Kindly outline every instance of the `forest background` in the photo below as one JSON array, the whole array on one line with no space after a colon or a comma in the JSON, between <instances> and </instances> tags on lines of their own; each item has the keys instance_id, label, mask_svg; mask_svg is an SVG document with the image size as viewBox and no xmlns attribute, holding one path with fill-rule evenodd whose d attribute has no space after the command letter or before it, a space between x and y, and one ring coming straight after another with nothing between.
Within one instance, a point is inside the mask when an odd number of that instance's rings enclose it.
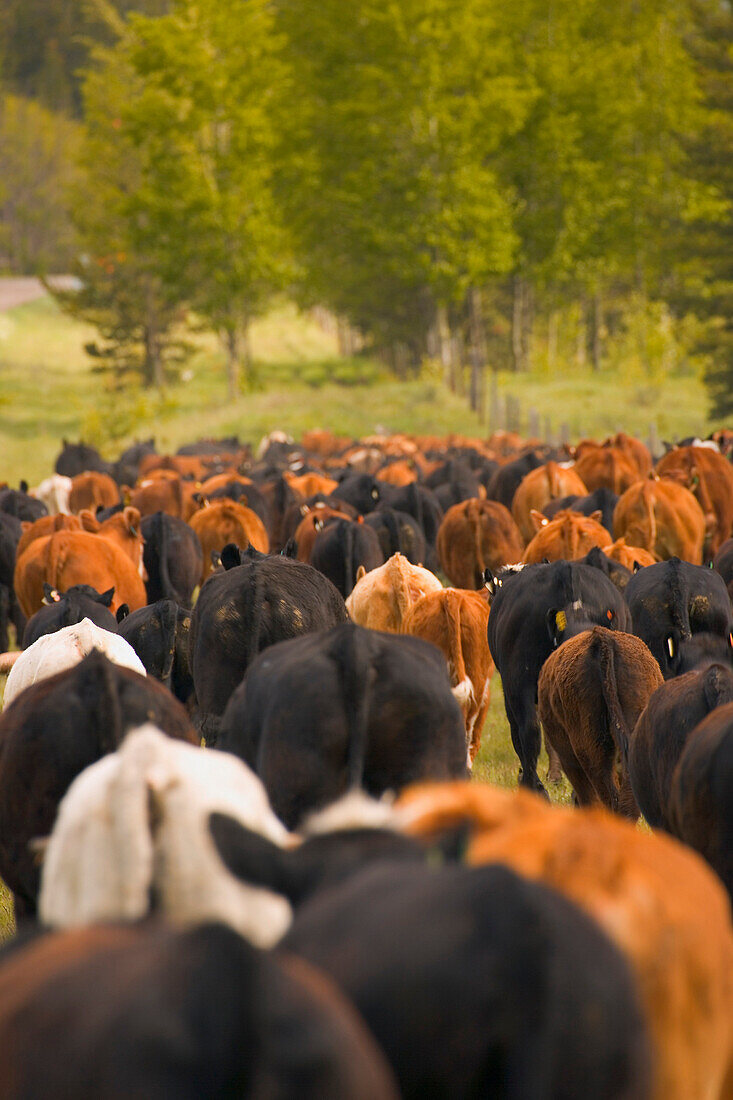
<instances>
[{"instance_id":1,"label":"forest background","mask_svg":"<svg viewBox=\"0 0 733 1100\"><path fill-rule=\"evenodd\" d=\"M336 336L343 357L326 368L341 383L426 377L466 398L480 419L490 398L492 375L551 380L576 372L626 384L639 399L704 380L713 420L733 412L733 11L717 0L348 0L5 0L0 11L0 270L15 274L73 273L81 290L55 294L62 309L84 326L86 357L118 417L99 417L97 427L123 436L148 393L175 393L191 379L190 365L207 334L215 334L225 358L228 402L271 382L251 348L259 320L293 302Z\"/></svg>"}]
</instances>

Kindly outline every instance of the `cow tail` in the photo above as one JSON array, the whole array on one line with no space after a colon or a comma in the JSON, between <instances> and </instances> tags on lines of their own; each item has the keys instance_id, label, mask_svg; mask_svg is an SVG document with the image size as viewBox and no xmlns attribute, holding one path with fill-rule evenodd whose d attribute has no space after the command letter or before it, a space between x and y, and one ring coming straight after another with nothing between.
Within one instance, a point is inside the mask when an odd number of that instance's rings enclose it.
<instances>
[{"instance_id":1,"label":"cow tail","mask_svg":"<svg viewBox=\"0 0 733 1100\"><path fill-rule=\"evenodd\" d=\"M549 492L552 499L557 499L560 495L558 484L558 469L557 464L553 461L548 461L545 468L546 472Z\"/></svg>"},{"instance_id":2,"label":"cow tail","mask_svg":"<svg viewBox=\"0 0 733 1100\"><path fill-rule=\"evenodd\" d=\"M687 594L686 585L684 591L680 570L681 562L677 561L670 561L671 569L670 594L671 598L670 615L674 629L678 632L677 642L691 638L692 634L689 618L689 599Z\"/></svg>"},{"instance_id":3,"label":"cow tail","mask_svg":"<svg viewBox=\"0 0 733 1100\"><path fill-rule=\"evenodd\" d=\"M342 552L344 568L344 598L348 597L352 592L356 582L355 548L354 544L355 534L355 525L349 520L340 521L338 537Z\"/></svg>"},{"instance_id":4,"label":"cow tail","mask_svg":"<svg viewBox=\"0 0 733 1100\"><path fill-rule=\"evenodd\" d=\"M483 552L481 522L481 513L479 507L475 502L471 501L466 510L466 517L470 523L473 535L476 564L477 573L482 579L486 568Z\"/></svg>"},{"instance_id":5,"label":"cow tail","mask_svg":"<svg viewBox=\"0 0 733 1100\"><path fill-rule=\"evenodd\" d=\"M630 737L630 732L619 699L615 663L615 647L613 639L606 634L600 632L600 628L594 628L592 645L599 663L601 688L608 716L609 730L624 766L627 762Z\"/></svg>"},{"instance_id":6,"label":"cow tail","mask_svg":"<svg viewBox=\"0 0 733 1100\"><path fill-rule=\"evenodd\" d=\"M420 495L417 482L411 482L409 491L414 510L414 516L421 530L425 531L423 510L423 502Z\"/></svg>"},{"instance_id":7,"label":"cow tail","mask_svg":"<svg viewBox=\"0 0 733 1100\"><path fill-rule=\"evenodd\" d=\"M366 760L371 679L371 661L368 646L368 634L361 627L349 626L339 633L331 652L331 657L337 666L347 722L347 750L346 761L348 790L358 788L362 785Z\"/></svg>"},{"instance_id":8,"label":"cow tail","mask_svg":"<svg viewBox=\"0 0 733 1100\"><path fill-rule=\"evenodd\" d=\"M578 550L579 532L576 524L571 521L566 521L570 526L570 544L568 556L569 560L577 560L578 556Z\"/></svg>"},{"instance_id":9,"label":"cow tail","mask_svg":"<svg viewBox=\"0 0 733 1100\"><path fill-rule=\"evenodd\" d=\"M59 589L59 574L63 561L62 549L64 541L63 537L63 533L56 533L50 537L47 545L46 564L46 579L53 588Z\"/></svg>"},{"instance_id":10,"label":"cow tail","mask_svg":"<svg viewBox=\"0 0 733 1100\"><path fill-rule=\"evenodd\" d=\"M394 512L390 507L383 512L384 524L388 532L391 545L390 554L387 556L391 556L395 553L402 553L402 544L399 525L396 520Z\"/></svg>"},{"instance_id":11,"label":"cow tail","mask_svg":"<svg viewBox=\"0 0 733 1100\"><path fill-rule=\"evenodd\" d=\"M473 685L466 671L462 647L460 607L460 600L455 592L447 588L443 598L443 609L447 630L449 653L449 668L452 684L452 692L462 710L468 704L473 694Z\"/></svg>"},{"instance_id":12,"label":"cow tail","mask_svg":"<svg viewBox=\"0 0 733 1100\"><path fill-rule=\"evenodd\" d=\"M398 560L392 563L390 581L394 595L400 627L402 630L405 617L412 604L412 598L409 583L405 575L405 569L402 561Z\"/></svg>"},{"instance_id":13,"label":"cow tail","mask_svg":"<svg viewBox=\"0 0 733 1100\"><path fill-rule=\"evenodd\" d=\"M93 727L97 733L100 756L116 751L122 741L125 731L116 676L116 666L99 651L92 651L91 655L85 660L80 687L80 694L86 710L93 718Z\"/></svg>"},{"instance_id":14,"label":"cow tail","mask_svg":"<svg viewBox=\"0 0 733 1100\"><path fill-rule=\"evenodd\" d=\"M654 505L654 482L644 482L643 489L644 502L646 506L649 521L650 541L649 549L654 553L657 540L657 526Z\"/></svg>"},{"instance_id":15,"label":"cow tail","mask_svg":"<svg viewBox=\"0 0 733 1100\"><path fill-rule=\"evenodd\" d=\"M168 531L164 513L161 511L156 513L154 518L156 542L158 548L159 570L162 594L164 598L173 599L179 602L178 594L175 590L170 578L168 563Z\"/></svg>"},{"instance_id":16,"label":"cow tail","mask_svg":"<svg viewBox=\"0 0 733 1100\"><path fill-rule=\"evenodd\" d=\"M247 627L245 645L247 668L258 654L262 622L263 588L263 581L256 561L250 561L249 590L250 598L247 610Z\"/></svg>"}]
</instances>

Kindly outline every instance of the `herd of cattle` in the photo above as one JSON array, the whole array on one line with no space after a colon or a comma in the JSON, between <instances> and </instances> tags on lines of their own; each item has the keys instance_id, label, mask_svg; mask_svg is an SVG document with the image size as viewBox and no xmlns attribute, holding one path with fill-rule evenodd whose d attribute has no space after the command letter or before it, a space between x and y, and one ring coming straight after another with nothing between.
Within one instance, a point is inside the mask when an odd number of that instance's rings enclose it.
<instances>
[{"instance_id":1,"label":"herd of cattle","mask_svg":"<svg viewBox=\"0 0 733 1100\"><path fill-rule=\"evenodd\" d=\"M36 487L0 488L0 669L8 674L0 723L0 876L12 893L18 931L0 952L0 1093L11 1100L238 1097L317 1100L494 1097L523 1100L733 1100L733 463L733 432L674 446L655 464L643 443L624 434L559 450L503 432L488 440L381 435L353 441L318 430L295 442L275 431L254 452L236 439L202 440L161 456L150 439L108 463L88 445L64 443L54 474ZM480 746L494 670L500 674L521 786L512 792L468 780ZM575 807L552 806L545 793L565 772ZM550 765L544 784L537 771L543 734Z\"/></svg>"}]
</instances>

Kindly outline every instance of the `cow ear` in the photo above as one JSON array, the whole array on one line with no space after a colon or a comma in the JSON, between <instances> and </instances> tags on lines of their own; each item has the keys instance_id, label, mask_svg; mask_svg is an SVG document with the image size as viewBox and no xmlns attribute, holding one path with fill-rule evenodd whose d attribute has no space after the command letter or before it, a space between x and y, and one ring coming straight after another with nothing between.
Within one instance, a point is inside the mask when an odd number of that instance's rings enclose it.
<instances>
[{"instance_id":1,"label":"cow ear","mask_svg":"<svg viewBox=\"0 0 733 1100\"><path fill-rule=\"evenodd\" d=\"M641 568L643 568L640 563L636 560L635 559L633 563L632 571L635 575Z\"/></svg>"},{"instance_id":2,"label":"cow ear","mask_svg":"<svg viewBox=\"0 0 733 1100\"><path fill-rule=\"evenodd\" d=\"M592 512L589 518L593 520L598 523L600 523L602 519L602 514L603 516L602 510L599 509Z\"/></svg>"},{"instance_id":3,"label":"cow ear","mask_svg":"<svg viewBox=\"0 0 733 1100\"><path fill-rule=\"evenodd\" d=\"M91 533L97 533L100 528L100 524L95 515L88 509L83 509L78 513L82 528L84 530Z\"/></svg>"},{"instance_id":4,"label":"cow ear","mask_svg":"<svg viewBox=\"0 0 733 1100\"><path fill-rule=\"evenodd\" d=\"M111 605L114 595L115 591L115 587L111 587L111 588L100 594L98 601L101 605L109 607Z\"/></svg>"},{"instance_id":5,"label":"cow ear","mask_svg":"<svg viewBox=\"0 0 733 1100\"><path fill-rule=\"evenodd\" d=\"M129 532L134 538L138 537L141 519L141 515L138 509L127 505L123 510L123 516Z\"/></svg>"},{"instance_id":6,"label":"cow ear","mask_svg":"<svg viewBox=\"0 0 733 1100\"><path fill-rule=\"evenodd\" d=\"M281 552L281 556L293 559L297 559L298 547L297 542L293 536L287 542L285 546Z\"/></svg>"},{"instance_id":7,"label":"cow ear","mask_svg":"<svg viewBox=\"0 0 733 1100\"><path fill-rule=\"evenodd\" d=\"M547 525L548 519L542 513L535 509L531 509L530 516L532 523L536 531L539 531L542 527Z\"/></svg>"},{"instance_id":8,"label":"cow ear","mask_svg":"<svg viewBox=\"0 0 733 1100\"><path fill-rule=\"evenodd\" d=\"M119 625L121 623L129 616L130 612L129 605L126 603L122 603L118 608L116 614L116 620Z\"/></svg>"},{"instance_id":9,"label":"cow ear","mask_svg":"<svg viewBox=\"0 0 733 1100\"><path fill-rule=\"evenodd\" d=\"M236 878L248 884L265 888L288 897L292 888L289 871L290 860L288 852L259 833L245 827L241 822L227 814L216 812L209 814L208 828L219 856L227 870Z\"/></svg>"},{"instance_id":10,"label":"cow ear","mask_svg":"<svg viewBox=\"0 0 733 1100\"><path fill-rule=\"evenodd\" d=\"M491 570L487 568L484 571L483 577L484 581L484 585L491 597L493 597L498 589L499 585L498 578L492 574Z\"/></svg>"},{"instance_id":11,"label":"cow ear","mask_svg":"<svg viewBox=\"0 0 733 1100\"><path fill-rule=\"evenodd\" d=\"M42 601L45 605L51 605L52 603L59 602L61 597L57 589L52 586L48 582L44 582L43 587L43 593L44 593Z\"/></svg>"},{"instance_id":12,"label":"cow ear","mask_svg":"<svg viewBox=\"0 0 733 1100\"><path fill-rule=\"evenodd\" d=\"M19 483L19 488L21 492L26 493L28 492L28 483L24 478Z\"/></svg>"},{"instance_id":13,"label":"cow ear","mask_svg":"<svg viewBox=\"0 0 733 1100\"><path fill-rule=\"evenodd\" d=\"M234 543L228 543L222 550L220 554L220 562L226 571L242 564L239 547Z\"/></svg>"},{"instance_id":14,"label":"cow ear","mask_svg":"<svg viewBox=\"0 0 733 1100\"><path fill-rule=\"evenodd\" d=\"M366 574L366 570L363 564L357 568L356 578L357 584Z\"/></svg>"}]
</instances>

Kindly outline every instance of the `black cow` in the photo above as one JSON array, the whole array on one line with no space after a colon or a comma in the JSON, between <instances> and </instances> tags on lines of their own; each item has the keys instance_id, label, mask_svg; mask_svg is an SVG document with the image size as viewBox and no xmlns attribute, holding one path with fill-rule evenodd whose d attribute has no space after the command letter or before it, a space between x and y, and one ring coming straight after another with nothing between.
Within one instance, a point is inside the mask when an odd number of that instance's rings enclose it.
<instances>
[{"instance_id":1,"label":"black cow","mask_svg":"<svg viewBox=\"0 0 733 1100\"><path fill-rule=\"evenodd\" d=\"M481 483L475 472L465 463L456 459L449 459L446 463L434 470L424 481L425 486L434 491L443 512L447 511L451 506L468 499L479 497L481 490Z\"/></svg>"},{"instance_id":2,"label":"black cow","mask_svg":"<svg viewBox=\"0 0 733 1100\"><path fill-rule=\"evenodd\" d=\"M546 885L527 881L503 866L429 868L413 864L381 862L312 899L296 912L294 923L281 944L329 973L357 1006L394 1068L403 1098L463 1099L494 1096L503 1100L578 1100L640 1100L649 1096L650 1064L649 1038L629 964L592 919Z\"/></svg>"},{"instance_id":3,"label":"black cow","mask_svg":"<svg viewBox=\"0 0 733 1100\"><path fill-rule=\"evenodd\" d=\"M601 571L622 593L632 576L632 571L622 564L609 557L598 547L592 547L590 551L582 558L578 560Z\"/></svg>"},{"instance_id":4,"label":"black cow","mask_svg":"<svg viewBox=\"0 0 733 1100\"><path fill-rule=\"evenodd\" d=\"M632 615L634 633L644 640L660 665L664 678L668 679L678 673L681 643L699 632L713 633L727 639L733 630L733 618L730 600L723 580L714 570L691 564L674 557L666 561L648 566L638 571L629 582L625 590L625 597Z\"/></svg>"},{"instance_id":5,"label":"black cow","mask_svg":"<svg viewBox=\"0 0 733 1100\"><path fill-rule=\"evenodd\" d=\"M37 937L3 959L0 968L0 1055L4 1069L4 1100L32 1097L169 1100L231 1100L235 1097L312 1100L397 1100L397 1089L386 1059L347 999L326 976L298 958L259 951L225 925L205 924L185 932L154 921L137 927L111 925Z\"/></svg>"},{"instance_id":6,"label":"black cow","mask_svg":"<svg viewBox=\"0 0 733 1100\"><path fill-rule=\"evenodd\" d=\"M140 464L143 458L152 454L157 454L153 437L144 441L139 441L129 447L124 451L113 465L112 470L112 476L118 485L134 485L138 477Z\"/></svg>"},{"instance_id":7,"label":"black cow","mask_svg":"<svg viewBox=\"0 0 733 1100\"><path fill-rule=\"evenodd\" d=\"M672 832L669 812L669 801L674 771L692 731L710 712L720 706L733 701L733 671L729 666L709 662L701 668L679 675L665 683L655 691L638 720L630 742L628 761L629 775L637 804L650 826Z\"/></svg>"},{"instance_id":8,"label":"black cow","mask_svg":"<svg viewBox=\"0 0 733 1100\"><path fill-rule=\"evenodd\" d=\"M356 583L358 570L361 566L368 572L384 563L384 556L377 533L367 524L344 519L330 522L317 532L310 556L310 564L326 576L335 586L345 599L350 595Z\"/></svg>"},{"instance_id":9,"label":"black cow","mask_svg":"<svg viewBox=\"0 0 733 1100\"><path fill-rule=\"evenodd\" d=\"M377 532L385 562L395 553L402 553L412 564L421 565L426 561L427 549L424 533L414 517L384 505L380 510L367 514L364 518L364 522Z\"/></svg>"},{"instance_id":10,"label":"black cow","mask_svg":"<svg viewBox=\"0 0 733 1100\"><path fill-rule=\"evenodd\" d=\"M22 521L32 522L48 514L48 510L43 502L32 497L22 488L17 490L8 488L0 490L0 512L6 513L17 518Z\"/></svg>"},{"instance_id":11,"label":"black cow","mask_svg":"<svg viewBox=\"0 0 733 1100\"><path fill-rule=\"evenodd\" d=\"M11 621L15 628L17 640L21 640L26 621L16 598L13 583L17 546L23 532L20 519L7 513L0 511L0 649L3 653L8 650L9 640L8 628Z\"/></svg>"},{"instance_id":12,"label":"black cow","mask_svg":"<svg viewBox=\"0 0 733 1100\"><path fill-rule=\"evenodd\" d=\"M56 460L54 469L56 473L72 478L81 473L88 471L97 471L112 475L113 469L112 464L104 460L98 450L93 447L82 442L75 444L62 439L62 450Z\"/></svg>"},{"instance_id":13,"label":"black cow","mask_svg":"<svg viewBox=\"0 0 733 1100\"><path fill-rule=\"evenodd\" d=\"M270 526L270 511L266 500L259 488L255 485L235 480L229 482L208 494L208 500L228 499L239 503L255 512L262 521L267 530Z\"/></svg>"},{"instance_id":14,"label":"black cow","mask_svg":"<svg viewBox=\"0 0 733 1100\"><path fill-rule=\"evenodd\" d=\"M487 487L487 497L503 504L511 512L512 504L515 493L519 485L525 476L534 469L545 464L547 457L534 450L530 450L519 457L498 468L491 479Z\"/></svg>"},{"instance_id":15,"label":"black cow","mask_svg":"<svg viewBox=\"0 0 733 1100\"><path fill-rule=\"evenodd\" d=\"M174 600L164 599L130 613L125 603L117 612L118 632L132 647L140 659L148 675L170 688L176 647L176 629L179 609Z\"/></svg>"},{"instance_id":16,"label":"black cow","mask_svg":"<svg viewBox=\"0 0 733 1100\"><path fill-rule=\"evenodd\" d=\"M372 631L349 623L321 633L298 638L269 649L250 665L245 679L231 697L221 723L219 747L241 757L262 778L273 807L288 828L295 828L306 814L339 798L347 789L362 786L373 796L420 780L462 778L467 775L465 728L461 712L451 690L444 657L436 648L420 639Z\"/></svg>"},{"instance_id":17,"label":"black cow","mask_svg":"<svg viewBox=\"0 0 733 1100\"><path fill-rule=\"evenodd\" d=\"M249 548L243 553L230 544L221 554L225 571L211 575L203 585L192 616L189 650L198 708L197 723L208 742L214 744L219 724L230 697L241 681L249 665L260 651L277 642L327 628L349 619L343 599L331 582L312 566L280 556L269 557Z\"/></svg>"},{"instance_id":18,"label":"black cow","mask_svg":"<svg viewBox=\"0 0 733 1100\"><path fill-rule=\"evenodd\" d=\"M590 516L599 509L602 514L600 522L609 531L611 542L613 538L613 512L619 498L614 492L606 487L602 487L585 496L572 495L548 502L543 509L543 514L549 518L553 518L559 510L570 509L579 512L586 516Z\"/></svg>"},{"instance_id":19,"label":"black cow","mask_svg":"<svg viewBox=\"0 0 733 1100\"><path fill-rule=\"evenodd\" d=\"M357 474L349 473L340 483L334 495L356 509L360 514L364 515L375 510L381 501L387 499L390 487L370 474Z\"/></svg>"},{"instance_id":20,"label":"black cow","mask_svg":"<svg viewBox=\"0 0 733 1100\"><path fill-rule=\"evenodd\" d=\"M730 597L733 599L733 538L730 538L721 544L713 560L713 567L718 574L722 577L725 583Z\"/></svg>"},{"instance_id":21,"label":"black cow","mask_svg":"<svg viewBox=\"0 0 733 1100\"><path fill-rule=\"evenodd\" d=\"M86 618L102 629L117 633L117 621L109 609L114 595L114 587L101 594L90 585L76 585L71 587L64 593L60 593L49 584L44 583L44 606L31 616L26 625L22 639L22 648L26 649L41 636L53 633L65 627L79 623Z\"/></svg>"},{"instance_id":22,"label":"black cow","mask_svg":"<svg viewBox=\"0 0 733 1100\"><path fill-rule=\"evenodd\" d=\"M203 553L199 539L195 531L181 519L159 511L142 519L141 529L144 540L143 559L147 573L146 590L149 604L164 599L171 599L183 607L191 608L193 591L200 581L203 568Z\"/></svg>"},{"instance_id":23,"label":"black cow","mask_svg":"<svg viewBox=\"0 0 733 1100\"><path fill-rule=\"evenodd\" d=\"M240 442L237 435L217 439L213 438L204 438L185 444L178 448L176 454L183 456L216 456L222 454L234 453L244 449L249 450L248 446Z\"/></svg>"},{"instance_id":24,"label":"black cow","mask_svg":"<svg viewBox=\"0 0 733 1100\"><path fill-rule=\"evenodd\" d=\"M163 686L133 671L112 664L104 655L95 651L78 664L28 687L0 714L0 876L15 895L16 917L35 914L39 879L39 865L27 846L32 839L47 836L52 827L59 803L74 778L89 765L116 748L129 729L151 721L172 737L197 744L187 713Z\"/></svg>"},{"instance_id":25,"label":"black cow","mask_svg":"<svg viewBox=\"0 0 733 1100\"><path fill-rule=\"evenodd\" d=\"M689 735L673 777L669 803L669 818L673 834L700 853L718 874L733 899L733 702L715 708Z\"/></svg>"},{"instance_id":26,"label":"black cow","mask_svg":"<svg viewBox=\"0 0 733 1100\"><path fill-rule=\"evenodd\" d=\"M545 792L536 770L540 747L540 727L536 712L538 676L544 662L555 647L567 638L598 624L611 629L630 630L631 617L619 591L602 572L585 563L560 561L554 563L527 565L517 571L511 567L487 583L492 597L488 629L489 648L502 681L506 711L514 747L521 763L520 782L534 790Z\"/></svg>"},{"instance_id":27,"label":"black cow","mask_svg":"<svg viewBox=\"0 0 733 1100\"><path fill-rule=\"evenodd\" d=\"M416 482L401 487L385 486L384 501L378 508L390 507L413 516L419 525L425 536L427 547L425 566L437 571L438 565L435 549L437 534L443 515L443 510L434 492Z\"/></svg>"}]
</instances>

